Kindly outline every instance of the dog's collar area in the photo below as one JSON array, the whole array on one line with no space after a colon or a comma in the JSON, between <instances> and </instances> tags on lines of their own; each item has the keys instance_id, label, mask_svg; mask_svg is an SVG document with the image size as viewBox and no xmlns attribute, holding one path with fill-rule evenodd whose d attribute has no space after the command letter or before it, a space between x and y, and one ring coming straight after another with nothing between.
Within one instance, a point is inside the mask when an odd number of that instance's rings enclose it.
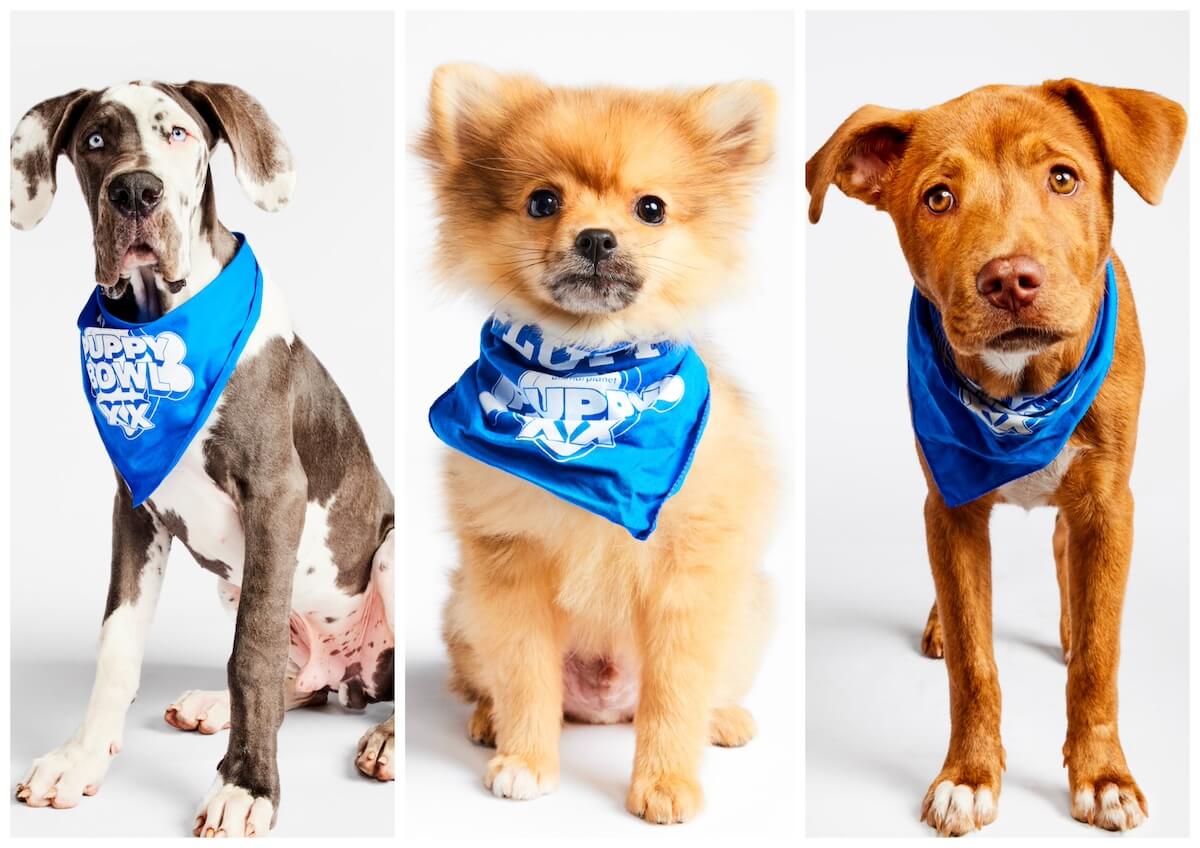
<instances>
[{"instance_id":1,"label":"dog's collar area","mask_svg":"<svg viewBox=\"0 0 1200 848\"><path fill-rule=\"evenodd\" d=\"M145 320L129 320L105 299L99 287L91 294L78 319L83 385L97 430L109 456L128 487L135 507L141 505L170 474L216 405L258 320L263 296L263 278L256 259L244 237L239 235L240 248L226 268L208 285L174 309ZM122 302L136 296L139 313L148 303L140 298L158 297L155 279L141 272ZM131 289L140 283L139 294Z\"/></svg>"},{"instance_id":2,"label":"dog's collar area","mask_svg":"<svg viewBox=\"0 0 1200 848\"><path fill-rule=\"evenodd\" d=\"M1087 348L1077 367L1044 393L995 399L957 369L936 308L915 289L910 307L908 342L908 385L913 426L934 482L946 503L952 507L967 503L1005 484L1046 467L1056 458L1090 407L1112 364L1119 297L1111 259L1106 267L1106 289Z\"/></svg>"},{"instance_id":3,"label":"dog's collar area","mask_svg":"<svg viewBox=\"0 0 1200 848\"><path fill-rule=\"evenodd\" d=\"M633 342L593 350L560 344L536 326L500 314L488 320L480 332L480 358L431 406L430 423L436 435L452 448L539 487L569 503L623 526L635 539L646 540L654 531L661 508L682 484L707 421L709 394L707 371L692 346L677 342Z\"/></svg>"}]
</instances>

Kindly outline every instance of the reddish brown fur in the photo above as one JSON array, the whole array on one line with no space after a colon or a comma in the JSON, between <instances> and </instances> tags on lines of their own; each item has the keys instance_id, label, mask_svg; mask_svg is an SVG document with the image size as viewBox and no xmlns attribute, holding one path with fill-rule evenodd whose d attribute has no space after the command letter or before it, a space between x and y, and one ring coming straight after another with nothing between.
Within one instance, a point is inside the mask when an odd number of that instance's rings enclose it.
<instances>
[{"instance_id":1,"label":"reddish brown fur","mask_svg":"<svg viewBox=\"0 0 1200 848\"><path fill-rule=\"evenodd\" d=\"M517 478L456 453L447 457L446 482L461 558L446 611L445 636L453 667L452 688L477 706L467 728L472 740L498 748L485 773L486 785L505 797L535 797L554 788L558 778L558 737L564 709L563 657L602 661L606 680L615 675L614 658L637 657L641 689L635 716L637 747L626 808L657 824L686 821L700 808L699 762L705 743L739 746L754 736L754 720L739 705L756 672L769 618L769 592L757 566L773 505L773 472L754 415L734 384L710 361L711 414L686 482L660 513L658 528L647 542L634 541L627 531ZM740 83L687 92L632 92L613 89L567 90L470 66L439 68L431 91L430 122L419 148L432 165L440 221L440 269L498 305L576 345L689 335L692 317L735 280L741 229L748 217L749 190L771 150L774 96L764 84ZM635 303L604 314L572 313L551 299L547 287L580 228L609 227L644 281ZM552 219L533 219L525 212L529 194L550 187L562 195L562 211ZM636 198L649 192L666 200L667 221L650 227L633 216Z\"/></svg>"},{"instance_id":2,"label":"reddish brown fur","mask_svg":"<svg viewBox=\"0 0 1200 848\"><path fill-rule=\"evenodd\" d=\"M1119 172L1145 200L1156 204L1178 155L1187 123L1181 106L1152 93L1061 80L1034 87L987 86L929 110L897 111L867 105L850 117L807 164L811 221L817 223L829 184L891 214L917 288L938 307L959 368L995 397L1044 392L1079 363L1092 330L1104 288L1104 264L1112 257L1118 282L1119 313L1113 365L1097 398L1068 444L1080 450L1046 502L1058 508L1054 550L1062 600L1061 635L1068 666L1068 731L1064 751L1075 818L1115 831L1137 826L1148 812L1145 799L1129 772L1117 734L1117 671L1121 612L1132 543L1132 495L1129 488L1145 360L1126 270L1111 248L1113 172ZM961 834L992 821L1005 759L1000 740L1000 692L992 649L989 516L1001 490L958 508L947 508L925 468L929 489L925 510L928 547L937 595L921 644L927 656L945 656L950 685L951 737L945 764L926 795L922 818L944 834ZM1019 316L990 305L976 290L976 275L990 258L1029 255L1046 271L1036 302ZM1062 340L1038 350L1017 373L993 372L982 358L993 339L1019 323L1056 331ZM1051 168L1064 164L1079 174L1079 188L1073 196L1058 195L1047 184ZM949 212L936 216L924 205L925 192L938 184L948 185L958 201ZM943 781L969 790L965 804L939 804L934 792Z\"/></svg>"}]
</instances>

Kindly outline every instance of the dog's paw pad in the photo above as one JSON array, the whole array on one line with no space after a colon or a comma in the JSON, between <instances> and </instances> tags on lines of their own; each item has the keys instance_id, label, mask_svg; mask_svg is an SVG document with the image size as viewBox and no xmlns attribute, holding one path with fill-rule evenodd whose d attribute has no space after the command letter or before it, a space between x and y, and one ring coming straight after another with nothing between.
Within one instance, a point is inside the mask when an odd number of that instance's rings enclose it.
<instances>
[{"instance_id":1,"label":"dog's paw pad","mask_svg":"<svg viewBox=\"0 0 1200 848\"><path fill-rule=\"evenodd\" d=\"M362 774L383 781L392 781L395 777L394 728L394 717L370 730L360 738L357 749L356 766Z\"/></svg>"},{"instance_id":2,"label":"dog's paw pad","mask_svg":"<svg viewBox=\"0 0 1200 848\"><path fill-rule=\"evenodd\" d=\"M219 776L198 809L193 829L193 836L209 838L218 837L264 837L269 834L274 810L272 803L267 797L253 797L247 789L231 784L224 783Z\"/></svg>"},{"instance_id":3,"label":"dog's paw pad","mask_svg":"<svg viewBox=\"0 0 1200 848\"><path fill-rule=\"evenodd\" d=\"M1072 816L1079 821L1110 831L1121 831L1133 829L1144 823L1148 817L1144 800L1133 781L1119 783L1109 782L1096 785L1084 785L1076 789L1072 798Z\"/></svg>"},{"instance_id":4,"label":"dog's paw pad","mask_svg":"<svg viewBox=\"0 0 1200 848\"><path fill-rule=\"evenodd\" d=\"M548 766L540 768L528 762L525 758L514 755L497 755L489 761L485 774L485 786L497 797L518 800L531 800L551 792L557 787L558 779L557 769Z\"/></svg>"},{"instance_id":5,"label":"dog's paw pad","mask_svg":"<svg viewBox=\"0 0 1200 848\"><path fill-rule=\"evenodd\" d=\"M961 836L993 822L997 814L996 796L987 786L974 787L968 784L957 784L947 779L936 783L928 792L923 805L922 820L943 836Z\"/></svg>"},{"instance_id":6,"label":"dog's paw pad","mask_svg":"<svg viewBox=\"0 0 1200 848\"><path fill-rule=\"evenodd\" d=\"M228 690L216 691L190 690L180 695L165 711L164 720L173 727L186 731L197 731L202 734L214 734L229 727L231 710Z\"/></svg>"},{"instance_id":7,"label":"dog's paw pad","mask_svg":"<svg viewBox=\"0 0 1200 848\"><path fill-rule=\"evenodd\" d=\"M668 776L653 778L635 776L627 797L626 806L629 812L654 824L669 824L686 822L695 816L703 805L703 792L698 782L690 778Z\"/></svg>"},{"instance_id":8,"label":"dog's paw pad","mask_svg":"<svg viewBox=\"0 0 1200 848\"><path fill-rule=\"evenodd\" d=\"M723 747L741 747L754 738L757 728L753 717L749 711L739 706L731 706L714 709L710 718L709 735L711 744Z\"/></svg>"}]
</instances>

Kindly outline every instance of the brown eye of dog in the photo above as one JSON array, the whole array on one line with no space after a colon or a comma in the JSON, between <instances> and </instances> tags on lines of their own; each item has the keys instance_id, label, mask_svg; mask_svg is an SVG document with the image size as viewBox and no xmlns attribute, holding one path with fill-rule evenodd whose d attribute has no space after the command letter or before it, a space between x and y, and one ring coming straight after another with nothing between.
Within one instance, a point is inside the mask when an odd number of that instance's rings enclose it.
<instances>
[{"instance_id":1,"label":"brown eye of dog","mask_svg":"<svg viewBox=\"0 0 1200 848\"><path fill-rule=\"evenodd\" d=\"M1053 191L1061 195L1071 195L1076 191L1078 184L1078 179L1074 172L1063 166L1059 166L1052 169L1049 184Z\"/></svg>"},{"instance_id":2,"label":"brown eye of dog","mask_svg":"<svg viewBox=\"0 0 1200 848\"><path fill-rule=\"evenodd\" d=\"M543 218L552 216L558 212L561 204L559 196L553 191L546 189L540 189L533 192L530 196L527 207L528 214L534 218Z\"/></svg>"},{"instance_id":3,"label":"brown eye of dog","mask_svg":"<svg viewBox=\"0 0 1200 848\"><path fill-rule=\"evenodd\" d=\"M935 214L943 214L951 209L955 203L955 198L951 191L944 185L938 185L926 192L924 200L927 207Z\"/></svg>"},{"instance_id":4,"label":"brown eye of dog","mask_svg":"<svg viewBox=\"0 0 1200 848\"><path fill-rule=\"evenodd\" d=\"M644 222L651 225L661 223L665 217L665 202L660 198L648 195L638 199L635 209L637 216Z\"/></svg>"}]
</instances>

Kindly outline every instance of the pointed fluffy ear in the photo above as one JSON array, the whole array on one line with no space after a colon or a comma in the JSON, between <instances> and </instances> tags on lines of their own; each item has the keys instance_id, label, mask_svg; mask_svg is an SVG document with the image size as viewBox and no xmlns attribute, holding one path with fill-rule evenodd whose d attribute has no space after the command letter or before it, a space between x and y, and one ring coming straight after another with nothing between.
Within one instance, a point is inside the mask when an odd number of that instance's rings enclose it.
<instances>
[{"instance_id":1,"label":"pointed fluffy ear","mask_svg":"<svg viewBox=\"0 0 1200 848\"><path fill-rule=\"evenodd\" d=\"M429 97L429 123L418 143L419 152L436 165L451 166L460 162L475 141L486 137L509 109L519 102L546 88L530 77L501 74L478 64L456 63L439 66L434 72Z\"/></svg>"},{"instance_id":2,"label":"pointed fluffy ear","mask_svg":"<svg viewBox=\"0 0 1200 848\"><path fill-rule=\"evenodd\" d=\"M1159 204L1167 180L1178 157L1186 131L1187 116L1180 104L1156 94L1140 90L1100 86L1071 79L1044 82L1044 90L1063 99L1095 137L1108 164L1119 173L1144 200L1151 204Z\"/></svg>"},{"instance_id":3,"label":"pointed fluffy ear","mask_svg":"<svg viewBox=\"0 0 1200 848\"><path fill-rule=\"evenodd\" d=\"M773 151L777 104L776 94L770 85L759 81L739 81L707 88L699 92L697 110L701 124L712 137L712 143L718 156L732 167L759 167L769 160Z\"/></svg>"},{"instance_id":4,"label":"pointed fluffy ear","mask_svg":"<svg viewBox=\"0 0 1200 848\"><path fill-rule=\"evenodd\" d=\"M63 153L78 119L95 95L94 91L80 89L39 103L26 113L18 123L10 142L11 176L10 220L13 227L23 230L35 227L48 212L56 190L56 166L58 154Z\"/></svg>"},{"instance_id":5,"label":"pointed fluffy ear","mask_svg":"<svg viewBox=\"0 0 1200 848\"><path fill-rule=\"evenodd\" d=\"M197 110L208 124L216 140L225 139L232 149L237 179L245 192L256 205L266 211L278 211L289 202L295 186L295 169L292 155L282 133L259 102L242 89L232 85L193 81L177 86L179 91Z\"/></svg>"},{"instance_id":6,"label":"pointed fluffy ear","mask_svg":"<svg viewBox=\"0 0 1200 848\"><path fill-rule=\"evenodd\" d=\"M806 186L810 193L809 220L814 224L819 221L827 188L833 182L844 194L884 210L883 192L892 168L902 158L916 119L916 113L869 105L860 108L838 127L832 136L806 164Z\"/></svg>"}]
</instances>

